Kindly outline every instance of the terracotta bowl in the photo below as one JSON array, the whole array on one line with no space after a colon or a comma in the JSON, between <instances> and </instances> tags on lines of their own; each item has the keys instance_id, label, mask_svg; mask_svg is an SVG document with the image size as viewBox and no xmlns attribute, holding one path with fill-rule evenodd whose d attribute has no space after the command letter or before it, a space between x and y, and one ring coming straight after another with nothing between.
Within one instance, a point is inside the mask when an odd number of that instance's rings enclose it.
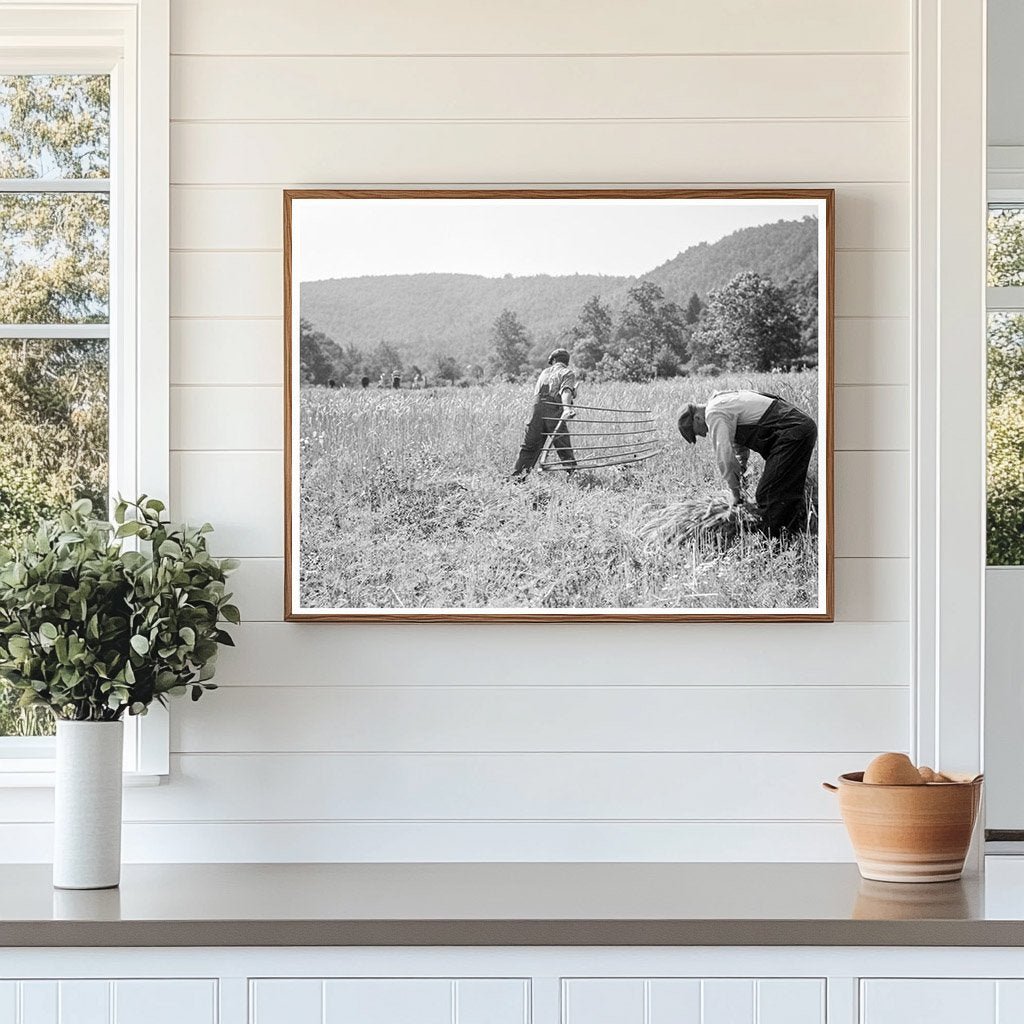
<instances>
[{"instance_id":1,"label":"terracotta bowl","mask_svg":"<svg viewBox=\"0 0 1024 1024\"><path fill-rule=\"evenodd\" d=\"M961 875L979 810L982 784L982 776L959 776L958 781L914 786L875 785L863 783L863 772L840 775L838 786L823 784L827 790L838 792L841 814L852 843L860 873L864 878L878 881L920 883L957 880Z\"/></svg>"}]
</instances>

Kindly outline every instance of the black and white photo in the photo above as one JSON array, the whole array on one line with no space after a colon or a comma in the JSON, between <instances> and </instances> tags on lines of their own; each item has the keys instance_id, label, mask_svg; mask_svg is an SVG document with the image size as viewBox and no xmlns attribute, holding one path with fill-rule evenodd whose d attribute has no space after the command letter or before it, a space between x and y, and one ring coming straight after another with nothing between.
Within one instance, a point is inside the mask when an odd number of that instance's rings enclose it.
<instances>
[{"instance_id":1,"label":"black and white photo","mask_svg":"<svg viewBox=\"0 0 1024 1024\"><path fill-rule=\"evenodd\" d=\"M287 599L290 618L534 620L831 619L832 191L637 191L302 191L285 193L287 392Z\"/></svg>"}]
</instances>

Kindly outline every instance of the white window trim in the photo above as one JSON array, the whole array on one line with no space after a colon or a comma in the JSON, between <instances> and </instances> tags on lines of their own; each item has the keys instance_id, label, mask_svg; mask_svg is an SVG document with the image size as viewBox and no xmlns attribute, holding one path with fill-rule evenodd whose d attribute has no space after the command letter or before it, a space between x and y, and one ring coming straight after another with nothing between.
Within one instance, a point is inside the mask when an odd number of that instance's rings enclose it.
<instances>
[{"instance_id":1,"label":"white window trim","mask_svg":"<svg viewBox=\"0 0 1024 1024\"><path fill-rule=\"evenodd\" d=\"M110 334L111 340L111 490L127 495L147 494L169 500L169 0L124 0L110 4L91 0L0 1L0 73L110 72L112 93L111 268ZM141 783L169 773L169 722L167 712L156 704L147 715L125 718L125 776ZM22 740L0 739L0 785L53 785L53 740Z\"/></svg>"},{"instance_id":2,"label":"white window trim","mask_svg":"<svg viewBox=\"0 0 1024 1024\"><path fill-rule=\"evenodd\" d=\"M986 10L978 0L917 0L916 11L914 315L917 344L915 403L917 430L914 446L915 518L915 673L912 750L920 763L979 772L983 766L985 510L985 152Z\"/></svg>"}]
</instances>

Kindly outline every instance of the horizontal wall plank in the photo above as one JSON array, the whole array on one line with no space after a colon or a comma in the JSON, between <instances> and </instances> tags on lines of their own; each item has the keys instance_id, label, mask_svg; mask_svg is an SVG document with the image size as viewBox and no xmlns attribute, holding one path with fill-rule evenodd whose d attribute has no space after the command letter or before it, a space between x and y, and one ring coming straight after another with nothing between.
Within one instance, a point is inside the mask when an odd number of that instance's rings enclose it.
<instances>
[{"instance_id":1,"label":"horizontal wall plank","mask_svg":"<svg viewBox=\"0 0 1024 1024\"><path fill-rule=\"evenodd\" d=\"M883 384L909 385L912 345L910 322L908 318L882 318L862 317L838 319L835 324L835 378L837 384Z\"/></svg>"},{"instance_id":2,"label":"horizontal wall plank","mask_svg":"<svg viewBox=\"0 0 1024 1024\"><path fill-rule=\"evenodd\" d=\"M862 622L907 621L911 620L911 561L906 558L836 558L835 560L836 620L840 622Z\"/></svg>"},{"instance_id":3,"label":"horizontal wall plank","mask_svg":"<svg viewBox=\"0 0 1024 1024\"><path fill-rule=\"evenodd\" d=\"M256 249L282 250L282 187L177 185L171 190L171 246L176 249L207 249L211 250ZM909 247L909 188L904 184L843 185L836 189L836 243L839 248L862 249L905 249ZM828 181L807 183L808 188L833 187Z\"/></svg>"},{"instance_id":4,"label":"horizontal wall plank","mask_svg":"<svg viewBox=\"0 0 1024 1024\"><path fill-rule=\"evenodd\" d=\"M894 558L838 558L836 562L836 621L863 622L905 621L910 619L910 560ZM230 583L245 622L280 622L283 616L284 562L278 558L245 558Z\"/></svg>"},{"instance_id":5,"label":"horizontal wall plank","mask_svg":"<svg viewBox=\"0 0 1024 1024\"><path fill-rule=\"evenodd\" d=\"M283 385L283 321L279 318L269 319L176 319L171 321L171 383L177 385ZM838 318L835 327L835 375L837 384L885 385L910 383L910 321L906 318Z\"/></svg>"},{"instance_id":6,"label":"horizontal wall plank","mask_svg":"<svg viewBox=\"0 0 1024 1024\"><path fill-rule=\"evenodd\" d=\"M178 705L172 723L171 749L173 753L316 752L659 752L826 752L898 748L908 733L909 693L907 687L734 687L730 686L662 687L564 687L553 684L547 687L288 687L287 714L282 714L281 690L267 687L224 687L200 702ZM729 722L728 731L708 731L707 722Z\"/></svg>"},{"instance_id":7,"label":"horizontal wall plank","mask_svg":"<svg viewBox=\"0 0 1024 1024\"><path fill-rule=\"evenodd\" d=\"M900 452L846 452L835 455L835 546L837 555L849 557L866 557L905 558L910 554L911 478L909 454Z\"/></svg>"},{"instance_id":8,"label":"horizontal wall plank","mask_svg":"<svg viewBox=\"0 0 1024 1024\"><path fill-rule=\"evenodd\" d=\"M281 255L276 252L222 252L188 251L171 254L171 312L173 316L206 318L222 316L239 317L281 317L283 307L283 271ZM904 317L908 315L910 296L909 253L902 251L858 251L839 251L836 255L836 313L842 317Z\"/></svg>"},{"instance_id":9,"label":"horizontal wall plank","mask_svg":"<svg viewBox=\"0 0 1024 1024\"><path fill-rule=\"evenodd\" d=\"M889 450L904 451L910 448L910 392L907 386L843 386L835 390L835 446L837 450L867 451L872 450Z\"/></svg>"},{"instance_id":10,"label":"horizontal wall plank","mask_svg":"<svg viewBox=\"0 0 1024 1024\"><path fill-rule=\"evenodd\" d=\"M905 117L909 104L909 60L905 54L789 55L779 56L588 56L350 57L278 56L241 60L236 57L174 57L171 63L172 120L456 119L713 118L802 117L836 119L847 117Z\"/></svg>"},{"instance_id":11,"label":"horizontal wall plank","mask_svg":"<svg viewBox=\"0 0 1024 1024\"><path fill-rule=\"evenodd\" d=\"M429 822L354 822L350 821L286 822L126 823L123 830L123 857L126 863L220 863L453 862L506 861L524 850L531 860L549 862L659 861L724 862L848 862L853 858L845 830L840 821L786 822ZM52 862L52 824L0 824L0 863Z\"/></svg>"},{"instance_id":12,"label":"horizontal wall plank","mask_svg":"<svg viewBox=\"0 0 1024 1024\"><path fill-rule=\"evenodd\" d=\"M172 320L170 326L170 385L272 385L283 387L284 365L283 320Z\"/></svg>"},{"instance_id":13,"label":"horizontal wall plank","mask_svg":"<svg viewBox=\"0 0 1024 1024\"><path fill-rule=\"evenodd\" d=\"M279 386L258 387L222 386L187 387L173 386L170 390L170 410L171 448L175 450L283 450L283 389Z\"/></svg>"},{"instance_id":14,"label":"horizontal wall plank","mask_svg":"<svg viewBox=\"0 0 1024 1024\"><path fill-rule=\"evenodd\" d=\"M213 451L222 450L283 450L282 387L212 386L171 387L171 448L177 450ZM907 387L880 387L848 386L836 390L836 432L835 445L837 450L907 450L909 446L909 395ZM510 447L518 442L510 437Z\"/></svg>"},{"instance_id":15,"label":"horizontal wall plank","mask_svg":"<svg viewBox=\"0 0 1024 1024\"><path fill-rule=\"evenodd\" d=\"M170 240L172 249L270 249L281 252L283 244L283 191L281 187L246 186L240 187L172 185L170 203Z\"/></svg>"},{"instance_id":16,"label":"horizontal wall plank","mask_svg":"<svg viewBox=\"0 0 1024 1024\"><path fill-rule=\"evenodd\" d=\"M909 175L908 125L900 121L552 122L322 123L176 123L171 126L171 182L177 184L227 184L400 182L425 184L433 182L690 182L749 183L752 153L756 153L757 178L785 183L829 180L847 182L906 182Z\"/></svg>"},{"instance_id":17,"label":"horizontal wall plank","mask_svg":"<svg viewBox=\"0 0 1024 1024\"><path fill-rule=\"evenodd\" d=\"M257 317L268 316L281 317L283 309L283 274L281 257L278 253L246 252L217 253L192 252L171 254L170 305L171 315L197 317L226 316Z\"/></svg>"},{"instance_id":18,"label":"horizontal wall plank","mask_svg":"<svg viewBox=\"0 0 1024 1024\"><path fill-rule=\"evenodd\" d=\"M507 6L452 0L426 6L413 0L390 0L386 6L335 3L330 0L296 0L284 6L275 0L250 0L242 17L235 0L178 0L172 5L171 46L174 53L344 54L459 53L809 52L906 51L910 42L910 4L891 0L840 0L824 6L817 0L722 0L694 15L692 9L669 0L626 6L612 0L571 0L554 5L538 0Z\"/></svg>"},{"instance_id":19,"label":"horizontal wall plank","mask_svg":"<svg viewBox=\"0 0 1024 1024\"><path fill-rule=\"evenodd\" d=\"M239 567L230 578L230 589L242 614L244 622L281 622L284 612L284 558L242 558Z\"/></svg>"},{"instance_id":20,"label":"horizontal wall plank","mask_svg":"<svg viewBox=\"0 0 1024 1024\"><path fill-rule=\"evenodd\" d=\"M835 291L836 315L840 317L907 317L910 311L910 254L906 251L838 251L835 257Z\"/></svg>"},{"instance_id":21,"label":"horizontal wall plank","mask_svg":"<svg viewBox=\"0 0 1024 1024\"><path fill-rule=\"evenodd\" d=\"M125 791L125 820L375 820L558 819L681 820L698 818L724 820L832 819L839 815L834 796L820 789L820 781L867 764L878 751L801 754L677 753L665 754L399 754L173 755L170 762L176 785Z\"/></svg>"},{"instance_id":22,"label":"horizontal wall plank","mask_svg":"<svg viewBox=\"0 0 1024 1024\"><path fill-rule=\"evenodd\" d=\"M910 190L908 185L880 183L874 184L844 184L836 186L836 244L838 248L865 249L910 249ZM833 187L832 183L823 183L821 187Z\"/></svg>"},{"instance_id":23,"label":"horizontal wall plank","mask_svg":"<svg viewBox=\"0 0 1024 1024\"><path fill-rule=\"evenodd\" d=\"M534 679L531 666L544 665L543 686L555 679L562 686L627 685L669 685L709 682L723 677L723 652L728 650L729 678L750 686L803 685L906 685L910 677L909 638L906 623L841 623L830 625L782 623L698 623L450 624L440 623L350 624L249 622L233 630L238 647L221 651L216 680L221 683L285 687L295 684L385 686L397 683L414 686L516 686Z\"/></svg>"},{"instance_id":24,"label":"horizontal wall plank","mask_svg":"<svg viewBox=\"0 0 1024 1024\"><path fill-rule=\"evenodd\" d=\"M264 452L180 453L171 451L171 513L175 518L192 523L212 522L216 529L210 540L212 550L222 554L236 552L256 556L279 556L283 554L283 456L281 452Z\"/></svg>"}]
</instances>

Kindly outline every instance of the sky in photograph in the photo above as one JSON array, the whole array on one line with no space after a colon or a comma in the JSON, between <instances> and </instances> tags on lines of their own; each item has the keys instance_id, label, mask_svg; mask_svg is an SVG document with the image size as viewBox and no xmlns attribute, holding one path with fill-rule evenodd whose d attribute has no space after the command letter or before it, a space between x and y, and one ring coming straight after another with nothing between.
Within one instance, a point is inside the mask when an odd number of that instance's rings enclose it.
<instances>
[{"instance_id":1,"label":"sky in photograph","mask_svg":"<svg viewBox=\"0 0 1024 1024\"><path fill-rule=\"evenodd\" d=\"M294 201L296 271L300 282L363 276L429 273L460 273L496 277L504 276L597 274L638 277L700 242L712 243L741 228L817 214L817 205L757 200L447 200L316 200Z\"/></svg>"}]
</instances>

